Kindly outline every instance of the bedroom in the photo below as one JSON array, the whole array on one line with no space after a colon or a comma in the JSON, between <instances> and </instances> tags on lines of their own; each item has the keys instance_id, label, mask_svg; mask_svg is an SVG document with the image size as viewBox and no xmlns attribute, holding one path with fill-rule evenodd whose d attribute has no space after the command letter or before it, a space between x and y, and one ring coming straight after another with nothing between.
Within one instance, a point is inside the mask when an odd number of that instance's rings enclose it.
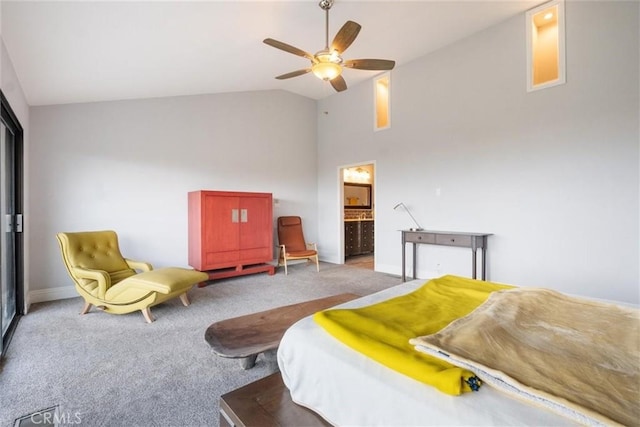
<instances>
[{"instance_id":1,"label":"bedroom","mask_svg":"<svg viewBox=\"0 0 640 427\"><path fill-rule=\"evenodd\" d=\"M25 99L10 102L26 128L27 211L34 215L27 227L28 241L48 242L41 245L27 244L27 286L35 301L69 289L53 236L60 229L88 229L110 225L130 237L123 245L139 241L132 255L147 254L159 265L186 265L186 191L201 188L270 191L279 202L274 215L296 212L305 219L309 240L318 242L323 261L340 263L338 168L363 161L376 161L376 270L400 274L400 230L412 225L407 217L391 209L402 200L426 229L492 232L487 266L491 279L524 285L544 284L567 292L638 302L638 78L635 2L569 2L567 6L567 64L568 84L527 94L524 81L525 63L523 18L522 14L392 71L392 128L379 132L371 131L371 85L363 84L317 102L286 92L248 92L110 102L27 107ZM468 257L455 250L420 248L426 257L420 277L430 277L437 271L468 275ZM91 195L79 210L66 203L78 193ZM115 215L103 207L117 205L128 207ZM77 180L71 166L79 171L93 179ZM140 197L124 188L140 188L146 197ZM12 65L4 50L3 68ZM220 140L228 142L220 159ZM296 156L296 163L286 162L287 156ZM151 121L160 114L164 122ZM179 174L167 174L169 167Z\"/></svg>"},{"instance_id":2,"label":"bedroom","mask_svg":"<svg viewBox=\"0 0 640 427\"><path fill-rule=\"evenodd\" d=\"M186 191L202 188L273 192L278 202L273 216L295 212L304 218L309 241L317 241L323 262L340 263L339 168L353 163L376 162L376 271L400 274L400 230L412 224L392 207L403 201L425 228L494 233L489 242L488 271L491 280L524 285L551 287L564 292L639 303L639 257L638 2L566 2L567 47L567 84L527 94L525 84L524 18L521 14L392 70L392 126L388 131L372 132L370 81L351 87L346 92L316 101L283 91L233 93L79 104L30 106L21 91L7 47L2 46L3 90L25 129L27 221L26 285L31 302L76 296L60 261L54 235L58 230L113 228L126 237L121 244L131 257L150 258L157 265L186 265ZM468 257L454 248L421 248L420 277L432 277L439 271L468 276ZM88 199L77 203L80 194Z\"/></svg>"}]
</instances>

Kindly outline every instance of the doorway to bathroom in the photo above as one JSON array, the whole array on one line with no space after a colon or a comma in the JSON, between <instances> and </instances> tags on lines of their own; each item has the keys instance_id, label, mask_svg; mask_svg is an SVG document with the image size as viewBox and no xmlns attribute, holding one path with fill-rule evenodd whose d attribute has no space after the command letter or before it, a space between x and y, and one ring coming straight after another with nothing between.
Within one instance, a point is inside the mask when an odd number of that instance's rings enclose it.
<instances>
[{"instance_id":1,"label":"doorway to bathroom","mask_svg":"<svg viewBox=\"0 0 640 427\"><path fill-rule=\"evenodd\" d=\"M344 263L357 268L375 269L375 165L373 161L364 163L346 166L341 169L342 193L340 208L342 212L344 235L343 239Z\"/></svg>"}]
</instances>

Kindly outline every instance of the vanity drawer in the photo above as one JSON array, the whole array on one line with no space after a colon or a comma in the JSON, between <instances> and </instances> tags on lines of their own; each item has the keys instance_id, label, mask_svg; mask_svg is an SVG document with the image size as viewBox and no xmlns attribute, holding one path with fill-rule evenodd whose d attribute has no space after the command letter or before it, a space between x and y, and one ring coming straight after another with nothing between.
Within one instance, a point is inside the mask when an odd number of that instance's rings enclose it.
<instances>
[{"instance_id":1,"label":"vanity drawer","mask_svg":"<svg viewBox=\"0 0 640 427\"><path fill-rule=\"evenodd\" d=\"M432 244L436 243L436 235L428 233L412 232L404 232L406 242L415 243L419 243Z\"/></svg>"},{"instance_id":2,"label":"vanity drawer","mask_svg":"<svg viewBox=\"0 0 640 427\"><path fill-rule=\"evenodd\" d=\"M454 246L461 247L471 247L472 243L472 237L467 235L447 234L439 234L435 236L435 243L438 245Z\"/></svg>"}]
</instances>

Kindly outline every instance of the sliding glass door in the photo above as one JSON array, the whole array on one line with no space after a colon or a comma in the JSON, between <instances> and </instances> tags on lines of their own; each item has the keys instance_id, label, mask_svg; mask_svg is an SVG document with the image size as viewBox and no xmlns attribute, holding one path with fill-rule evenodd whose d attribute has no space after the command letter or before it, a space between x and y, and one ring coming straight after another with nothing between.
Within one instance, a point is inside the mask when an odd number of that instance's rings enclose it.
<instances>
[{"instance_id":1,"label":"sliding glass door","mask_svg":"<svg viewBox=\"0 0 640 427\"><path fill-rule=\"evenodd\" d=\"M0 138L0 293L0 328L2 335L0 342L0 354L4 354L23 307L22 288L22 129L3 94L0 92L1 103Z\"/></svg>"}]
</instances>

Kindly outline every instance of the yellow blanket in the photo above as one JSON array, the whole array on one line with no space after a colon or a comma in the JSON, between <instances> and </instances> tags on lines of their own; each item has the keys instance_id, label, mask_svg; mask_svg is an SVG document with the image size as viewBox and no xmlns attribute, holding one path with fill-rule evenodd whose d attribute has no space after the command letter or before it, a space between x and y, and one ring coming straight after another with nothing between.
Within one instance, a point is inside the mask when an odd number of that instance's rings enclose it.
<instances>
[{"instance_id":1,"label":"yellow blanket","mask_svg":"<svg viewBox=\"0 0 640 427\"><path fill-rule=\"evenodd\" d=\"M475 389L472 372L452 365L432 356L416 352L409 342L411 338L434 333L445 327L452 321L468 314L486 300L491 292L513 287L454 276L445 276L430 281L412 293L365 307L353 309L335 309L319 312L314 315L314 320L328 332L343 343L388 367L421 382L431 385L448 394L455 395Z\"/></svg>"}]
</instances>

